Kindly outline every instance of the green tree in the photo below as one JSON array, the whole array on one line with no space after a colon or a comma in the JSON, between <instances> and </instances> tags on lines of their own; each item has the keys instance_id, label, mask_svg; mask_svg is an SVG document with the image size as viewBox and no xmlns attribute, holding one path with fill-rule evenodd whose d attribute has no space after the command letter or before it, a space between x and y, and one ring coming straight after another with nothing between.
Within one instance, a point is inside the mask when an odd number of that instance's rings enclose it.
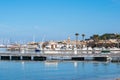
<instances>
[{"instance_id":1,"label":"green tree","mask_svg":"<svg viewBox=\"0 0 120 80\"><path fill-rule=\"evenodd\" d=\"M84 42L85 35L86 34L82 34L82 39Z\"/></svg>"},{"instance_id":2,"label":"green tree","mask_svg":"<svg viewBox=\"0 0 120 80\"><path fill-rule=\"evenodd\" d=\"M76 48L78 48L78 39L79 33L75 33L76 39Z\"/></svg>"},{"instance_id":3,"label":"green tree","mask_svg":"<svg viewBox=\"0 0 120 80\"><path fill-rule=\"evenodd\" d=\"M95 34L94 36L93 34L93 39L96 46L98 45L99 39L99 35Z\"/></svg>"}]
</instances>

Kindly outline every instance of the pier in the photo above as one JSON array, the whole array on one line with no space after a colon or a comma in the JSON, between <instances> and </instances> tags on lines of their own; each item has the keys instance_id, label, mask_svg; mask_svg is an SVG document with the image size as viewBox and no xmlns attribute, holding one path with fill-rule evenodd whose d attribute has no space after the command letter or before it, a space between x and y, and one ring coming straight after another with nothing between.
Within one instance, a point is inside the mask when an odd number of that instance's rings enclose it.
<instances>
[{"instance_id":1,"label":"pier","mask_svg":"<svg viewBox=\"0 0 120 80\"><path fill-rule=\"evenodd\" d=\"M107 61L116 62L120 62L120 53L116 53L104 54L86 54L88 53L80 54L82 53L78 54L70 53L65 54L61 53L53 53L55 54L49 53L38 53L40 54L34 53L14 53L10 52L12 53L0 53L0 60L12 60L10 61L15 60L19 60L34 61L38 61L53 60L66 60L81 61Z\"/></svg>"}]
</instances>

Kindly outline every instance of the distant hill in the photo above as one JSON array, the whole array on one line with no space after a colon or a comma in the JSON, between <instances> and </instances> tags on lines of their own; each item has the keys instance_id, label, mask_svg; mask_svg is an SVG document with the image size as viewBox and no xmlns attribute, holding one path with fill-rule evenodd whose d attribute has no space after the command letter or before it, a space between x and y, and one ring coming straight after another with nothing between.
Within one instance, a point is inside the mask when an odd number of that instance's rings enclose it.
<instances>
[{"instance_id":1,"label":"distant hill","mask_svg":"<svg viewBox=\"0 0 120 80\"><path fill-rule=\"evenodd\" d=\"M89 38L92 39L96 39L96 38L100 40L104 40L113 39L120 39L120 34L110 33L106 33L102 35L95 34Z\"/></svg>"}]
</instances>

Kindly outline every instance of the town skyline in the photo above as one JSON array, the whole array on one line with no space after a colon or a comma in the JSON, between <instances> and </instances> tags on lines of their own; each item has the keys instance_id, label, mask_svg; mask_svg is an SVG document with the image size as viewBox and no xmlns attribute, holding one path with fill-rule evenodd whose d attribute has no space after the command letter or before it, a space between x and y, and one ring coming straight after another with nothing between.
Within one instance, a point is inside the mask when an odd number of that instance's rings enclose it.
<instances>
[{"instance_id":1,"label":"town skyline","mask_svg":"<svg viewBox=\"0 0 120 80\"><path fill-rule=\"evenodd\" d=\"M100 35L98 34L94 34L86 38L86 34L82 34L76 33L72 36L72 39L71 36L69 36L64 39L60 40L55 40L53 39L49 40L43 39L46 37L44 36L41 40L37 40L34 35L31 39L27 40L24 39L18 40L13 39L9 38L3 39L5 38L0 38L0 44L9 44L13 43L11 44L15 43L20 44L18 43L22 44L25 44L31 42L29 43L33 42L37 42L35 43L40 42L52 42L50 41L57 42L63 42L69 39L69 40L74 41L78 40L81 41L86 41L95 40L97 38L99 40L116 40L114 39L119 40L120 40L120 34L118 33L105 33ZM77 34L77 39L76 37Z\"/></svg>"}]
</instances>

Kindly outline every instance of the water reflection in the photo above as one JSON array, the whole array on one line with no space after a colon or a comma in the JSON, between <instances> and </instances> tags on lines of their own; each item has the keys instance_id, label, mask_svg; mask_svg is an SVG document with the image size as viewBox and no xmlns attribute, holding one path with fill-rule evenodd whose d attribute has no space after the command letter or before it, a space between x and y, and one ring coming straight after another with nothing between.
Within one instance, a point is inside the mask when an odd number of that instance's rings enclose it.
<instances>
[{"instance_id":1,"label":"water reflection","mask_svg":"<svg viewBox=\"0 0 120 80\"><path fill-rule=\"evenodd\" d=\"M101 62L103 66L108 66L110 63L111 62Z\"/></svg>"},{"instance_id":2,"label":"water reflection","mask_svg":"<svg viewBox=\"0 0 120 80\"><path fill-rule=\"evenodd\" d=\"M46 61L44 62L45 68L45 70L57 70L58 68L58 61Z\"/></svg>"},{"instance_id":3,"label":"water reflection","mask_svg":"<svg viewBox=\"0 0 120 80\"><path fill-rule=\"evenodd\" d=\"M74 64L74 68L77 68L78 66L78 64L75 60Z\"/></svg>"},{"instance_id":4,"label":"water reflection","mask_svg":"<svg viewBox=\"0 0 120 80\"><path fill-rule=\"evenodd\" d=\"M21 62L22 68L22 70L25 70L25 62L23 61Z\"/></svg>"}]
</instances>

